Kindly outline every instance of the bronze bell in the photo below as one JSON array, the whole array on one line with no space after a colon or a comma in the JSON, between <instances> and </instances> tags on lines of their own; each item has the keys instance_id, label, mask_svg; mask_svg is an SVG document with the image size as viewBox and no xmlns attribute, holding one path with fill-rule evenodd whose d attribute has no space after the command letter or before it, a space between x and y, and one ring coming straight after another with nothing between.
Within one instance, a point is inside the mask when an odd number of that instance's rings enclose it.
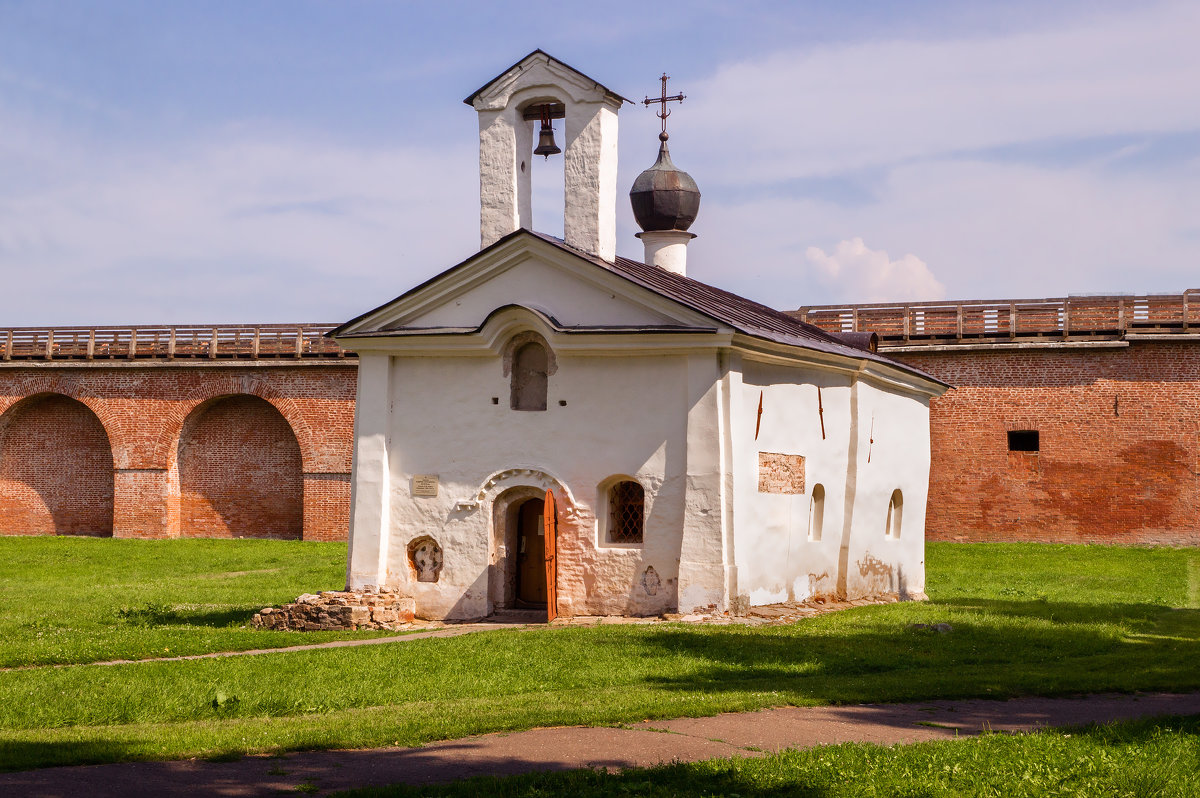
<instances>
[{"instance_id":1,"label":"bronze bell","mask_svg":"<svg viewBox=\"0 0 1200 798\"><path fill-rule=\"evenodd\" d=\"M547 160L550 155L561 153L561 149L556 145L554 138L554 131L549 119L544 117L541 123L538 145L534 152L535 155L543 155Z\"/></svg>"}]
</instances>

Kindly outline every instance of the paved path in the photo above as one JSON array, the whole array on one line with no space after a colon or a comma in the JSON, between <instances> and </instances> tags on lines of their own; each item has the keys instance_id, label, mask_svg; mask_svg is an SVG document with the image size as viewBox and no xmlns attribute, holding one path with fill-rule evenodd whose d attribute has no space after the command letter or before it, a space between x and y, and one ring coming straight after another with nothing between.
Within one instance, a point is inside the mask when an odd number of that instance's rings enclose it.
<instances>
[{"instance_id":1,"label":"paved path","mask_svg":"<svg viewBox=\"0 0 1200 798\"><path fill-rule=\"evenodd\" d=\"M270 796L308 784L319 794L356 787L400 783L420 784L455 780L477 775L500 775L590 767L644 767L674 760L689 761L732 756L758 756L787 748L856 741L886 744L947 739L984 730L1023 731L1050 725L1070 725L1167 714L1200 714L1200 693L1186 694L1100 695L1069 699L1025 698L1006 701L977 700L801 708L788 707L710 717L644 722L617 728L548 728L435 743L423 747L305 752L279 757L249 756L235 762L172 761L59 768L0 774L0 796L113 798L135 796Z\"/></svg>"}]
</instances>

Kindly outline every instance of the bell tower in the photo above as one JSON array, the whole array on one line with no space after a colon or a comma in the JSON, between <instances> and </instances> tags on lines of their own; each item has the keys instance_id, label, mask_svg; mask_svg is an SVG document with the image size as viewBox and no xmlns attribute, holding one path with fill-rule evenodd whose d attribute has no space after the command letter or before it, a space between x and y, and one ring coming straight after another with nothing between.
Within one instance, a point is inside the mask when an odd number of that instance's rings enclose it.
<instances>
[{"instance_id":1,"label":"bell tower","mask_svg":"<svg viewBox=\"0 0 1200 798\"><path fill-rule=\"evenodd\" d=\"M628 100L539 49L534 51L463 100L477 110L479 122L480 208L481 249L520 228L532 229L532 203L531 160L534 156L534 124L539 125L538 152L548 158L564 158L564 238L567 245L611 262L616 257L617 145L617 115L621 105ZM561 119L562 145L555 143L549 130ZM561 147L561 156L553 151Z\"/></svg>"}]
</instances>

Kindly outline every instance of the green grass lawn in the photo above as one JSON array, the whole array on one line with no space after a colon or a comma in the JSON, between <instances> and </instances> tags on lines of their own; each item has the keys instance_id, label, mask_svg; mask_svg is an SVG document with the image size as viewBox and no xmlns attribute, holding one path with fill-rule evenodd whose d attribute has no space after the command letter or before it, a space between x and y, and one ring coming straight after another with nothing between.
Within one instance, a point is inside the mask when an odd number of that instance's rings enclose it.
<instances>
[{"instance_id":1,"label":"green grass lawn","mask_svg":"<svg viewBox=\"0 0 1200 798\"><path fill-rule=\"evenodd\" d=\"M1032 544L931 544L927 552L930 602L863 607L782 627L706 627L678 624L505 631L368 647L112 666L85 665L0 672L0 768L314 748L414 744L477 733L545 725L613 723L782 705L1114 691L1200 689L1200 611L1195 601L1196 550L1047 546ZM79 583L74 601L55 605L64 628L80 628L87 644L61 644L77 660L120 657L144 634L149 654L169 646L156 636L177 633L195 648L224 645L249 630L180 622L179 609L215 601L212 574L280 567L276 580L262 573L260 602L239 588L227 597L244 612L340 581L345 552L310 544L255 541L256 551L230 540L139 543L161 558L158 573L147 554L118 558L91 574L56 556L40 565L22 551L28 540L0 539L0 559L25 558L22 584L4 581L6 606L41 601L38 573L54 570L54 581ZM135 600L107 596L119 585L146 586L138 601L152 606L132 635L119 619L104 623L87 602L118 608ZM6 659L17 661L39 651L27 618L3 644ZM135 541L40 540L75 552ZM949 634L908 628L917 623L952 623ZM309 567L316 583L293 581ZM191 588L182 589L181 573L192 574Z\"/></svg>"},{"instance_id":2,"label":"green grass lawn","mask_svg":"<svg viewBox=\"0 0 1200 798\"><path fill-rule=\"evenodd\" d=\"M786 752L761 758L733 758L607 773L596 769L500 778L476 778L449 785L364 789L337 794L346 798L473 798L478 795L504 798L571 795L575 798L632 795L654 798L670 796L787 796L821 798L1004 796L1012 798L1042 798L1046 796L1107 796L1111 798L1192 798L1200 793L1200 717L1143 720L1074 730L1048 730L1026 735L993 734L962 740L887 747L865 744L847 744Z\"/></svg>"},{"instance_id":3,"label":"green grass lawn","mask_svg":"<svg viewBox=\"0 0 1200 798\"><path fill-rule=\"evenodd\" d=\"M245 628L257 609L293 600L301 593L344 587L347 544L256 540L187 540L153 541L58 537L9 537L0 539L0 667L159 657L215 651L278 647L350 636L374 636L370 633L293 633Z\"/></svg>"}]
</instances>

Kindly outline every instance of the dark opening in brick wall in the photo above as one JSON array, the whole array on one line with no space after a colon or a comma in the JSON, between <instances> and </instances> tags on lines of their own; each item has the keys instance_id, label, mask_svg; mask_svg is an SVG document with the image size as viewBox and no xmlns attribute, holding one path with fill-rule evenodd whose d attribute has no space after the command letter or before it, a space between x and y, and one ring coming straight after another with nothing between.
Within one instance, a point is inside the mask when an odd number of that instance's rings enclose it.
<instances>
[{"instance_id":1,"label":"dark opening in brick wall","mask_svg":"<svg viewBox=\"0 0 1200 798\"><path fill-rule=\"evenodd\" d=\"M1008 450L1016 452L1036 452L1040 451L1039 431L1035 430L1016 430L1007 432L1008 444Z\"/></svg>"}]
</instances>

